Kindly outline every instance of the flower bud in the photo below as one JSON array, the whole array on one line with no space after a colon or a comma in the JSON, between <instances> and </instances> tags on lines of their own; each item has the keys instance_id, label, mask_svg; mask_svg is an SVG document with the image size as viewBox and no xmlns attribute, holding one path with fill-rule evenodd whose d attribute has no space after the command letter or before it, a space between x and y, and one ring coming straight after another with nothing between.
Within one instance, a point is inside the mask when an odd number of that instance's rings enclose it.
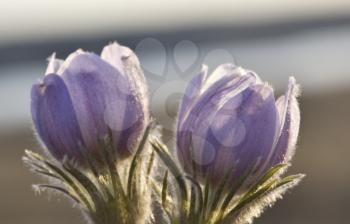
<instances>
[{"instance_id":1,"label":"flower bud","mask_svg":"<svg viewBox=\"0 0 350 224\"><path fill-rule=\"evenodd\" d=\"M288 162L293 154L298 134L300 117L296 96L298 91L294 78L290 78L287 92L275 102L274 92L272 88L261 80L254 72L246 70L231 64L220 65L209 77L207 73L207 67L203 68L202 72L191 80L186 88L179 112L177 126L177 151L179 159L186 172L192 173L194 168L202 179L208 175L212 181L218 181L231 172L228 176L232 181L236 180L252 167L260 174L273 166L283 162Z\"/></svg>"},{"instance_id":2,"label":"flower bud","mask_svg":"<svg viewBox=\"0 0 350 224\"><path fill-rule=\"evenodd\" d=\"M144 76L136 56L129 48L114 43L103 48L101 56L79 50L73 53L64 61L56 59L54 54L51 58L44 78L37 84L33 85L31 93L31 110L34 126L40 138L54 157L61 160L64 156L80 161L81 153L80 147L84 147L89 153L100 149L99 140L107 135L111 131L113 137L114 147L120 158L125 158L134 152L149 121L147 90Z\"/></svg>"}]
</instances>

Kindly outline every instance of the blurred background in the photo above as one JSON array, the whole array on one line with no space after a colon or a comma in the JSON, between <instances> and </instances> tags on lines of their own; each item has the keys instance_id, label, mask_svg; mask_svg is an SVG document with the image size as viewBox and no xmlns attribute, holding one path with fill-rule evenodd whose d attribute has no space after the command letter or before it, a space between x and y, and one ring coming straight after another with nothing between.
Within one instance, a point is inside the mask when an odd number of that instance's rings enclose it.
<instances>
[{"instance_id":1,"label":"blurred background","mask_svg":"<svg viewBox=\"0 0 350 224\"><path fill-rule=\"evenodd\" d=\"M65 199L44 194L37 196L31 188L31 184L40 182L39 178L29 172L21 160L25 147L36 151L39 147L32 130L29 107L29 97L31 85L42 77L46 68L46 59L54 52L62 59L78 48L99 53L103 46L115 40L134 49L139 57L149 83L152 112L164 127L167 140L172 141L172 129L178 103L186 81L198 73L202 63L209 65L210 70L222 62L234 62L243 67L254 70L277 89L277 94L281 94L286 86L288 77L294 75L302 87L301 105L302 121L299 142L291 173L301 172L307 174L307 178L295 189L289 193L271 209L267 210L255 223L314 224L348 223L347 214L350 208L350 143L350 0L310 0L306 1L286 0L252 0L248 1L224 0L209 1L185 0L169 1L155 0L151 1L83 0L26 0L0 0L0 199L0 222L8 224L83 223L81 216Z\"/></svg>"}]
</instances>

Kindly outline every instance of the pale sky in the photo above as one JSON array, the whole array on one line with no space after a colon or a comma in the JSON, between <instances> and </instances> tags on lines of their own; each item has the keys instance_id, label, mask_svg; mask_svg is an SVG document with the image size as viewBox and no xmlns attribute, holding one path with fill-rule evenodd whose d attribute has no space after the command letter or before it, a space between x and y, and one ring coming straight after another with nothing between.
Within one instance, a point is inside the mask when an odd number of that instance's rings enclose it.
<instances>
[{"instance_id":1,"label":"pale sky","mask_svg":"<svg viewBox=\"0 0 350 224\"><path fill-rule=\"evenodd\" d=\"M0 0L0 44L15 42L25 39L71 37L85 35L96 36L108 33L146 31L150 32L165 28L187 27L226 24L232 25L271 22L277 22L282 20L312 18L319 16L332 16L350 14L350 0L252 0L247 1L243 0L181 0L171 1L159 0L145 1L129 0L125 1L115 0Z\"/></svg>"},{"instance_id":2,"label":"pale sky","mask_svg":"<svg viewBox=\"0 0 350 224\"><path fill-rule=\"evenodd\" d=\"M124 1L114 0L0 0L0 46L33 39L37 40L44 39L57 38L90 37L111 33L115 34L129 32L146 31L150 34L161 29L174 29L182 27L190 27L224 25L244 25L277 22L285 20L302 20L306 18L328 17L346 15L350 15L350 0L249 0L244 1L228 0L176 0L170 1L162 0L144 1L128 0ZM303 88L303 93L317 93L342 88L347 88L350 84L350 65L348 61L350 26L305 31L289 36L277 36L272 38L249 41L216 43L212 46L201 46L202 53L210 49L221 49L220 53L213 54L221 63L230 62L226 60L226 55L233 55L241 66L254 70L275 87L281 89L285 87L288 76L294 75ZM22 64L9 64L0 66L0 104L5 110L0 111L0 122L2 127L8 127L30 122L29 111L30 87L43 75L45 68L45 59L39 62L26 62ZM143 58L140 53L140 60L144 67L147 61L153 60L153 64L159 67L159 58L154 55L147 55ZM179 56L187 61L189 56L185 51ZM176 72L169 69L169 77L175 79ZM217 65L209 62L208 64L212 69ZM152 81L151 77L147 77L148 81ZM195 74L189 74L190 78Z\"/></svg>"}]
</instances>

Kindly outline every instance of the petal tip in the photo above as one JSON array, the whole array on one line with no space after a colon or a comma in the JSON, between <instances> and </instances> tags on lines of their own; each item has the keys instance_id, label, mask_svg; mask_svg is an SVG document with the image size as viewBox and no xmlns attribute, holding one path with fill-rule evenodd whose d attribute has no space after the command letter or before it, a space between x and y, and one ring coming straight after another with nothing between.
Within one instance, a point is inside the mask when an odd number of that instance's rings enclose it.
<instances>
[{"instance_id":1,"label":"petal tip","mask_svg":"<svg viewBox=\"0 0 350 224\"><path fill-rule=\"evenodd\" d=\"M111 51L111 52L120 54L121 59L125 59L131 56L132 52L131 49L118 43L117 41L114 41L105 46L102 51L101 56L103 56L103 53L107 51Z\"/></svg>"},{"instance_id":2,"label":"petal tip","mask_svg":"<svg viewBox=\"0 0 350 224\"><path fill-rule=\"evenodd\" d=\"M208 65L204 64L202 64L201 67L201 71L208 71Z\"/></svg>"},{"instance_id":3,"label":"petal tip","mask_svg":"<svg viewBox=\"0 0 350 224\"><path fill-rule=\"evenodd\" d=\"M63 63L63 60L59 59L56 58L56 52L53 52L47 59L48 63L45 73L45 75L47 75L51 73L56 73L59 69Z\"/></svg>"},{"instance_id":4,"label":"petal tip","mask_svg":"<svg viewBox=\"0 0 350 224\"><path fill-rule=\"evenodd\" d=\"M299 97L301 94L301 89L299 83L298 85L294 76L290 76L289 78L288 89L290 91L290 95L294 96L295 97Z\"/></svg>"},{"instance_id":5,"label":"petal tip","mask_svg":"<svg viewBox=\"0 0 350 224\"><path fill-rule=\"evenodd\" d=\"M54 60L56 59L56 52L53 52L47 59L47 60L49 63Z\"/></svg>"}]
</instances>

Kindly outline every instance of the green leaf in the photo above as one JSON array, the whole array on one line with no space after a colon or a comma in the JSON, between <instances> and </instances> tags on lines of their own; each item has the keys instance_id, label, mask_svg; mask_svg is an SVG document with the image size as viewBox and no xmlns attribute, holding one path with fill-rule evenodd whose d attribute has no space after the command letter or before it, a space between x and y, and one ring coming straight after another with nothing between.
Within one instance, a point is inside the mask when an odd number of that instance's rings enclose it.
<instances>
[{"instance_id":1,"label":"green leaf","mask_svg":"<svg viewBox=\"0 0 350 224\"><path fill-rule=\"evenodd\" d=\"M150 142L152 146L162 160L174 177L178 185L180 191L181 197L181 205L182 211L185 215L186 214L188 209L188 195L186 183L183 176L175 162L172 158L167 149L166 146L156 139L152 139L154 140L150 140Z\"/></svg>"},{"instance_id":2,"label":"green leaf","mask_svg":"<svg viewBox=\"0 0 350 224\"><path fill-rule=\"evenodd\" d=\"M93 202L86 193L86 192L83 186L73 178L72 177L69 173L65 172L63 169L49 161L45 159L40 155L31 151L27 150L25 150L25 155L31 163L41 164L39 165L49 172L59 177L67 187L70 187L78 196L78 197L83 204L91 211L95 211L95 206Z\"/></svg>"},{"instance_id":3,"label":"green leaf","mask_svg":"<svg viewBox=\"0 0 350 224\"><path fill-rule=\"evenodd\" d=\"M140 158L141 153L144 148L150 132L152 123L149 125L148 125L142 138L139 145L137 150L134 156L130 166L128 178L127 187L127 194L130 199L132 197L131 193L132 191L132 187L134 174Z\"/></svg>"},{"instance_id":4,"label":"green leaf","mask_svg":"<svg viewBox=\"0 0 350 224\"><path fill-rule=\"evenodd\" d=\"M298 175L294 175L288 176L280 180L279 179L275 179L270 182L262 187L259 188L255 193L251 194L246 194L237 204L234 208L230 210L222 221L222 223L232 223L230 220L234 219L245 206L249 206L249 204L255 202L253 201L257 201L265 196L269 195L271 193L275 192L279 189L281 188L285 188L287 189L293 187L297 182L301 180L304 176L303 174L296 174ZM289 185L293 183L296 183L292 185Z\"/></svg>"},{"instance_id":5,"label":"green leaf","mask_svg":"<svg viewBox=\"0 0 350 224\"><path fill-rule=\"evenodd\" d=\"M203 193L202 188L198 182L197 180L192 177L188 176L185 177L190 180L193 185L191 188L191 198L189 215L193 217L190 217L191 220L194 220L194 218L200 216L201 213L203 208ZM197 211L195 210L196 206L198 207Z\"/></svg>"},{"instance_id":6,"label":"green leaf","mask_svg":"<svg viewBox=\"0 0 350 224\"><path fill-rule=\"evenodd\" d=\"M166 170L163 178L162 185L162 204L163 208L167 211L167 206L168 208L167 201L167 195L168 179L168 171Z\"/></svg>"},{"instance_id":7,"label":"green leaf","mask_svg":"<svg viewBox=\"0 0 350 224\"><path fill-rule=\"evenodd\" d=\"M253 187L250 190L250 192L254 192L255 191L261 186L262 186L272 178L277 173L282 169L289 165L287 164L286 164L280 163L282 164L278 164L269 169L262 177L260 177Z\"/></svg>"},{"instance_id":8,"label":"green leaf","mask_svg":"<svg viewBox=\"0 0 350 224\"><path fill-rule=\"evenodd\" d=\"M149 179L149 177L151 174L152 167L154 162L155 156L154 150L153 152L152 150L150 157L147 167L146 175L147 183Z\"/></svg>"},{"instance_id":9,"label":"green leaf","mask_svg":"<svg viewBox=\"0 0 350 224\"><path fill-rule=\"evenodd\" d=\"M208 220L212 220L213 216L217 214L216 210L220 200L222 200L224 192L225 192L225 188L228 182L230 175L232 175L233 169L227 169L226 173L221 180L218 187L217 186L216 190L213 195L213 200L211 206L210 205L211 216Z\"/></svg>"},{"instance_id":10,"label":"green leaf","mask_svg":"<svg viewBox=\"0 0 350 224\"><path fill-rule=\"evenodd\" d=\"M219 211L218 217L216 223L220 223L220 221L223 217L225 213L227 208L238 191L243 185L245 181L246 181L248 177L252 172L254 168L255 164L254 162L239 178L233 185L231 189L226 196L223 202Z\"/></svg>"},{"instance_id":11,"label":"green leaf","mask_svg":"<svg viewBox=\"0 0 350 224\"><path fill-rule=\"evenodd\" d=\"M81 186L83 186L88 193L88 194L94 202L96 207L97 207L96 210L102 209L106 209L104 206L105 202L103 197L101 193L94 183L84 174L78 169L72 166L68 163L64 163L63 166L65 170L79 182Z\"/></svg>"},{"instance_id":12,"label":"green leaf","mask_svg":"<svg viewBox=\"0 0 350 224\"><path fill-rule=\"evenodd\" d=\"M202 221L206 220L207 211L209 206L209 197L211 193L210 182L210 172L208 172L205 178L204 194L203 201L203 206L202 213L201 217Z\"/></svg>"},{"instance_id":13,"label":"green leaf","mask_svg":"<svg viewBox=\"0 0 350 224\"><path fill-rule=\"evenodd\" d=\"M110 188L108 183L106 183L99 181L101 187L107 190L104 191L106 192L109 199L110 200L112 200L116 198L121 202L119 203L125 204L127 200L126 197L119 174L116 168L116 160L115 156L114 149L113 137L110 128L108 138L104 141L98 141L101 147L100 154L101 161L103 165L99 167L100 173L98 177L98 178L103 177L109 177L111 185L112 185L112 195L109 191Z\"/></svg>"},{"instance_id":14,"label":"green leaf","mask_svg":"<svg viewBox=\"0 0 350 224\"><path fill-rule=\"evenodd\" d=\"M82 206L87 210L87 209L84 205L74 194L74 193L67 191L65 188L53 185L43 184L36 184L38 185L33 185L34 188L41 189L49 189L57 191L62 193L72 199L73 201L81 206Z\"/></svg>"}]
</instances>

